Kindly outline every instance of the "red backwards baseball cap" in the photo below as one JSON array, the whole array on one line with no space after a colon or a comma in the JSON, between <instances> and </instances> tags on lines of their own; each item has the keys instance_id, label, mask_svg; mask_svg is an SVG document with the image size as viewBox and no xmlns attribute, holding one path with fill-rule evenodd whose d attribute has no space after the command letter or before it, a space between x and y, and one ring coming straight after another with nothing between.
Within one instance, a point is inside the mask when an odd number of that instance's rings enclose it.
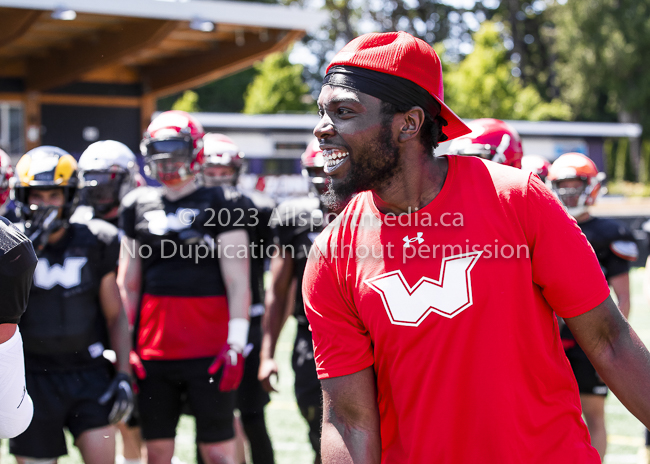
<instances>
[{"instance_id":1,"label":"red backwards baseball cap","mask_svg":"<svg viewBox=\"0 0 650 464\"><path fill-rule=\"evenodd\" d=\"M406 79L416 84L428 92L441 106L441 115L449 124L443 128L443 132L449 140L472 132L453 111L444 104L444 95L441 64L438 56L431 46L425 42L405 32L389 32L387 33L370 33L357 37L340 50L329 65L327 71L334 66L353 66L376 71Z\"/></svg>"}]
</instances>

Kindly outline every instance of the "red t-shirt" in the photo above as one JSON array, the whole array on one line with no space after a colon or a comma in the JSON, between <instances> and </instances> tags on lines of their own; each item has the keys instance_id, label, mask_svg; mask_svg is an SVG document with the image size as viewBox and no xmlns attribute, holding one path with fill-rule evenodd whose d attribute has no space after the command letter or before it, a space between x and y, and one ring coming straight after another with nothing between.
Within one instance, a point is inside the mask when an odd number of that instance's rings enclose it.
<instances>
[{"instance_id":1,"label":"red t-shirt","mask_svg":"<svg viewBox=\"0 0 650 464\"><path fill-rule=\"evenodd\" d=\"M572 218L536 176L477 158L449 156L449 171L441 192L429 205L414 213L395 217L381 214L375 204L381 200L370 192L360 193L314 243L303 283L306 312L313 331L314 350L319 379L351 374L373 365L377 378L383 463L511 463L576 464L601 462L582 420L577 385L561 344L554 310L560 317L576 317L603 302L610 292L591 247Z\"/></svg>"}]
</instances>

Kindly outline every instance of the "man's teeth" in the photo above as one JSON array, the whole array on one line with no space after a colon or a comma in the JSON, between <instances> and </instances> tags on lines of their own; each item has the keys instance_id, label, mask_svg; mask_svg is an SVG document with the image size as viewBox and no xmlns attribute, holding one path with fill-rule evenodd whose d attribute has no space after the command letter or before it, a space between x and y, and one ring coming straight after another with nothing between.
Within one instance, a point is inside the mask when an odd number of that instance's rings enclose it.
<instances>
[{"instance_id":1,"label":"man's teeth","mask_svg":"<svg viewBox=\"0 0 650 464\"><path fill-rule=\"evenodd\" d=\"M346 158L349 154L347 152L343 152L326 150L323 153L328 167L332 167L336 165L341 161Z\"/></svg>"}]
</instances>

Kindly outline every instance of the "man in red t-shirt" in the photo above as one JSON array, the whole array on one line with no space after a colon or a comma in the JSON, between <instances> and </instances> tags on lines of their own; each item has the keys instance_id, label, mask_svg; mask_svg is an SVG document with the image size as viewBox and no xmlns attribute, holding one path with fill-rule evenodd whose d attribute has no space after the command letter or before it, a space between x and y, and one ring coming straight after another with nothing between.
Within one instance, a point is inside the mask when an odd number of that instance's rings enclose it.
<instances>
[{"instance_id":1,"label":"man in red t-shirt","mask_svg":"<svg viewBox=\"0 0 650 464\"><path fill-rule=\"evenodd\" d=\"M444 103L440 60L428 44L403 32L365 35L350 42L331 62L318 101L321 119L314 132L321 144L331 182L327 198L330 203L341 203L353 194L361 191L314 242L303 282L305 309L312 329L316 364L323 391L322 459L324 463L586 463L601 462L582 420L577 386L562 348L555 313L562 316L598 370L625 405L648 426L650 422L650 401L645 390L650 381L650 355L609 297L609 290L593 251L573 220L536 176L475 157L432 156L439 141L459 137L469 130Z\"/></svg>"}]
</instances>

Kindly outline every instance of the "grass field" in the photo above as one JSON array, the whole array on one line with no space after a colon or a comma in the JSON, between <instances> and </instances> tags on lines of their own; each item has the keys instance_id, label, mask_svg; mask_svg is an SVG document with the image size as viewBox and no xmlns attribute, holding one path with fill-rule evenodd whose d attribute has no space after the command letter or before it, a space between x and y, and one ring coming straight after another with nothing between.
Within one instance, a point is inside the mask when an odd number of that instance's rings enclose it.
<instances>
[{"instance_id":1,"label":"grass field","mask_svg":"<svg viewBox=\"0 0 650 464\"><path fill-rule=\"evenodd\" d=\"M276 464L309 464L313 462L313 453L307 439L307 428L295 404L293 393L293 374L290 364L290 359L295 333L295 321L291 318L281 335L277 350L277 358L280 366L279 393L273 394L271 403L266 408L267 423L276 454ZM625 409L614 395L610 394L607 399L606 408L609 446L605 464L615 464L644 463L644 443L643 426ZM650 346L650 306L645 301L642 290L642 277L643 269L636 269L631 272L632 302L630 322L645 343ZM181 420L176 441L176 457L188 464L195 462L193 418L184 416ZM70 455L59 460L59 464L82 464L78 451L69 443ZM3 440L1 450L1 462L6 463L16 462L7 452L7 441Z\"/></svg>"}]
</instances>

